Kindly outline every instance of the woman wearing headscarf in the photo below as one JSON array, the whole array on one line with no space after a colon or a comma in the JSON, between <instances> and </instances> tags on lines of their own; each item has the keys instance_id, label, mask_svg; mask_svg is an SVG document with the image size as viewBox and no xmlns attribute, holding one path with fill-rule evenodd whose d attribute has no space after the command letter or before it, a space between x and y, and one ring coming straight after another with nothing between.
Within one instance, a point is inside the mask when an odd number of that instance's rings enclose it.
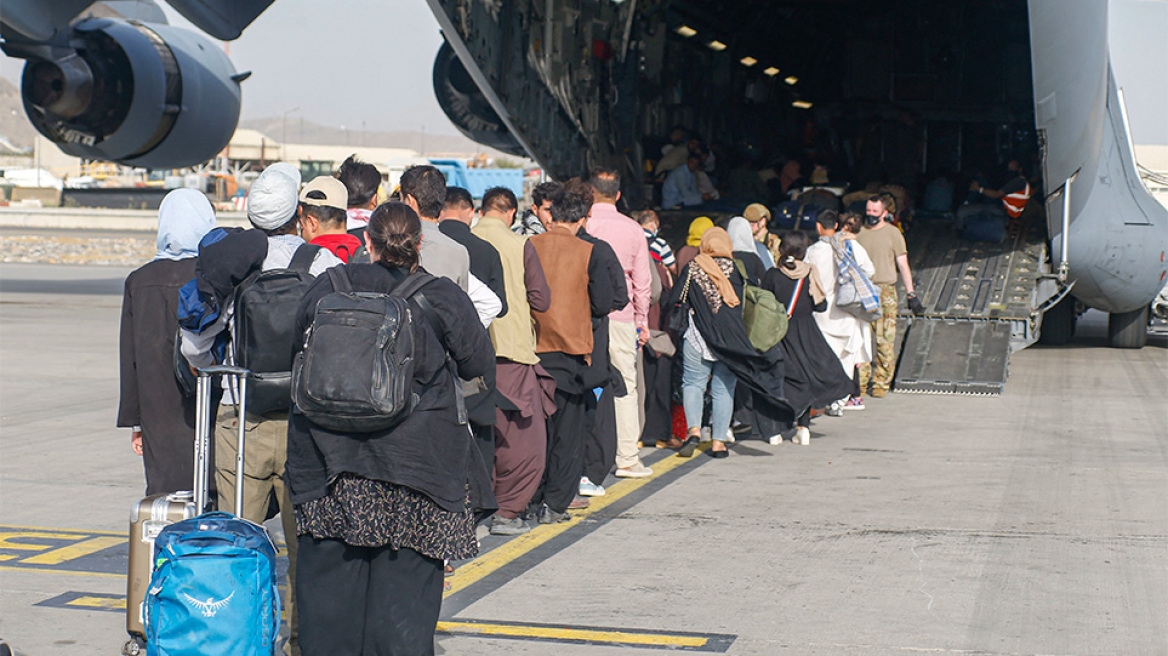
<instances>
[{"instance_id":1,"label":"woman wearing headscarf","mask_svg":"<svg viewBox=\"0 0 1168 656\"><path fill-rule=\"evenodd\" d=\"M117 426L131 429L131 449L143 458L148 495L191 489L193 477L193 454L195 398L185 396L175 374L175 342L178 330L177 315L179 288L194 277L200 239L216 226L214 210L205 195L193 189L179 189L166 194L159 208L156 257L152 261L131 273L125 281L120 333L120 398Z\"/></svg>"},{"instance_id":2,"label":"woman wearing headscarf","mask_svg":"<svg viewBox=\"0 0 1168 656\"><path fill-rule=\"evenodd\" d=\"M850 394L854 385L822 334L813 313L827 310L827 302L815 267L803 260L811 242L806 233L797 230L787 233L780 247L781 262L763 277L762 287L772 292L778 300L786 305L790 317L787 334L780 343L786 362L784 388L786 400L795 411L797 429L791 442L803 445L810 444L810 412L812 408L821 408ZM790 428L781 424L766 428L764 434L772 445L782 443L781 428Z\"/></svg>"},{"instance_id":3,"label":"woman wearing headscarf","mask_svg":"<svg viewBox=\"0 0 1168 656\"><path fill-rule=\"evenodd\" d=\"M677 251L676 256L678 272L684 268L700 251L700 244L703 234L708 230L714 227L713 221L707 217L702 216L695 219L690 224L685 245Z\"/></svg>"},{"instance_id":4,"label":"woman wearing headscarf","mask_svg":"<svg viewBox=\"0 0 1168 656\"><path fill-rule=\"evenodd\" d=\"M758 285L767 269L772 267L766 263L771 259L764 246L755 240L749 222L743 217L737 216L730 219L726 229L731 239L734 258L742 262L752 284ZM765 254L766 260L762 259Z\"/></svg>"}]
</instances>

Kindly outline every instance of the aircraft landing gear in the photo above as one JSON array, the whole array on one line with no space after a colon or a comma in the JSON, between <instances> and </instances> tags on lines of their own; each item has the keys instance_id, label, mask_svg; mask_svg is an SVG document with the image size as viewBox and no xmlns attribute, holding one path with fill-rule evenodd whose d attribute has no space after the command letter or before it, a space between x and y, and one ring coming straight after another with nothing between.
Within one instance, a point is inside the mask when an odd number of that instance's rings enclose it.
<instances>
[{"instance_id":1,"label":"aircraft landing gear","mask_svg":"<svg viewBox=\"0 0 1168 656\"><path fill-rule=\"evenodd\" d=\"M1147 340L1147 332L1149 321L1149 307L1144 307L1130 312L1116 313L1111 313L1109 317L1109 342L1112 347L1117 348L1137 349L1145 347Z\"/></svg>"}]
</instances>

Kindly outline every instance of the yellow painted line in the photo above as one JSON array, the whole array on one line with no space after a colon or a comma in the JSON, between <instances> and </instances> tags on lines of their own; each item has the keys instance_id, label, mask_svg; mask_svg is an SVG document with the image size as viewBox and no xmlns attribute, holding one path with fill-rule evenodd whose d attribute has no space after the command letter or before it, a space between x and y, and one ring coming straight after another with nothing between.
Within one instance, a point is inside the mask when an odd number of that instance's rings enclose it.
<instances>
[{"instance_id":1,"label":"yellow painted line","mask_svg":"<svg viewBox=\"0 0 1168 656\"><path fill-rule=\"evenodd\" d=\"M65 606L74 606L105 609L116 610L124 610L126 605L126 600L123 598L116 598L84 596L66 602Z\"/></svg>"},{"instance_id":2,"label":"yellow painted line","mask_svg":"<svg viewBox=\"0 0 1168 656\"><path fill-rule=\"evenodd\" d=\"M18 558L18 556L17 555L9 554L0 554L0 561L4 561L11 560Z\"/></svg>"},{"instance_id":3,"label":"yellow painted line","mask_svg":"<svg viewBox=\"0 0 1168 656\"><path fill-rule=\"evenodd\" d=\"M16 538L24 538L58 540L71 539L78 537L88 537L88 533L80 536L63 536L59 534L39 531L19 530L14 531L6 531L0 532L0 549L6 549L28 551L38 551L50 549L52 545L16 542L9 541Z\"/></svg>"},{"instance_id":4,"label":"yellow painted line","mask_svg":"<svg viewBox=\"0 0 1168 656\"><path fill-rule=\"evenodd\" d=\"M616 643L635 645L678 647L703 647L709 642L707 638L696 636L638 633L634 632L558 627L528 626L473 622L439 621L436 629L441 632L467 634L492 635L540 639L565 640Z\"/></svg>"},{"instance_id":5,"label":"yellow painted line","mask_svg":"<svg viewBox=\"0 0 1168 656\"><path fill-rule=\"evenodd\" d=\"M22 560L19 562L40 565L56 565L88 555L113 546L119 545L127 541L126 537L103 536L93 538L55 549Z\"/></svg>"},{"instance_id":6,"label":"yellow painted line","mask_svg":"<svg viewBox=\"0 0 1168 656\"><path fill-rule=\"evenodd\" d=\"M694 458L682 458L672 454L652 465L654 473L651 477L639 479L624 479L608 488L604 497L590 497L590 506L586 509L570 511L571 520L551 525L536 525L531 531L515 537L484 555L459 567L455 575L450 579L451 587L444 593L444 597L449 596L472 585L523 555L544 544L579 524L584 519L602 510L649 483L678 467L694 461ZM704 450L709 447L708 443L699 447Z\"/></svg>"},{"instance_id":7,"label":"yellow painted line","mask_svg":"<svg viewBox=\"0 0 1168 656\"><path fill-rule=\"evenodd\" d=\"M0 565L0 571L23 572L30 572L50 574L81 576L108 577L125 579L127 574L123 573L114 573L83 571L34 567L14 566L6 566Z\"/></svg>"},{"instance_id":8,"label":"yellow painted line","mask_svg":"<svg viewBox=\"0 0 1168 656\"><path fill-rule=\"evenodd\" d=\"M0 530L35 531L59 533L68 533L88 535L98 535L125 536L126 532L75 529L48 527L32 526L9 525L0 524ZM64 539L76 536L60 536L60 539Z\"/></svg>"}]
</instances>

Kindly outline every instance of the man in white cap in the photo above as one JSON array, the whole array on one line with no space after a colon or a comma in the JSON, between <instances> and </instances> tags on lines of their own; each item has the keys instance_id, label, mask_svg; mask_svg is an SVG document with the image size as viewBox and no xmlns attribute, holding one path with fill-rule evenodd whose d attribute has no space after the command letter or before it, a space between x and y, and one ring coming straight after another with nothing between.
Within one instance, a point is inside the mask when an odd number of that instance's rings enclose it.
<instances>
[{"instance_id":1,"label":"man in white cap","mask_svg":"<svg viewBox=\"0 0 1168 656\"><path fill-rule=\"evenodd\" d=\"M271 495L275 496L279 504L289 557L289 578L287 610L291 632L288 651L293 655L299 652L297 641L298 628L293 597L297 548L295 519L284 477L289 400L278 409L266 410L249 404L246 417L247 435L243 508L234 508L235 458L238 429L236 410L230 406L221 410L216 433L215 450L216 479L219 495L219 508L258 523L266 520ZM277 163L267 167L253 183L247 196L247 216L252 225L267 236L267 253L260 267L261 272L297 268L297 262L312 256L306 272L313 277L342 262L329 250L308 244L300 237L300 220L298 216L300 171L288 163ZM197 336L183 331L183 353L194 368L213 364L212 344L216 335L228 328L235 341L234 293L219 320ZM272 345L287 350L291 369L291 345ZM248 278L236 290L250 284ZM224 398L233 398L229 391ZM255 397L249 392L249 401Z\"/></svg>"}]
</instances>

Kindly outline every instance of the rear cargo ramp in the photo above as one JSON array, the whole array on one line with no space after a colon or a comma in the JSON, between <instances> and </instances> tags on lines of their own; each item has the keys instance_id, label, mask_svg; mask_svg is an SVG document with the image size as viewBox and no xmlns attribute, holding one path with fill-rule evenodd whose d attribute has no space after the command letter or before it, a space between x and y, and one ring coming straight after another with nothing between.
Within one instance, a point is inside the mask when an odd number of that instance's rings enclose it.
<instances>
[{"instance_id":1,"label":"rear cargo ramp","mask_svg":"<svg viewBox=\"0 0 1168 656\"><path fill-rule=\"evenodd\" d=\"M910 263L917 282L916 290L927 312L921 317L913 317L903 305L900 314L909 319L894 385L895 391L915 393L993 395L1002 393L1008 373L1009 354L1033 343L1037 336L1038 279L1046 272L1045 242L1025 234L1009 237L1000 242L973 242L960 239L952 220L920 221L909 235Z\"/></svg>"}]
</instances>

